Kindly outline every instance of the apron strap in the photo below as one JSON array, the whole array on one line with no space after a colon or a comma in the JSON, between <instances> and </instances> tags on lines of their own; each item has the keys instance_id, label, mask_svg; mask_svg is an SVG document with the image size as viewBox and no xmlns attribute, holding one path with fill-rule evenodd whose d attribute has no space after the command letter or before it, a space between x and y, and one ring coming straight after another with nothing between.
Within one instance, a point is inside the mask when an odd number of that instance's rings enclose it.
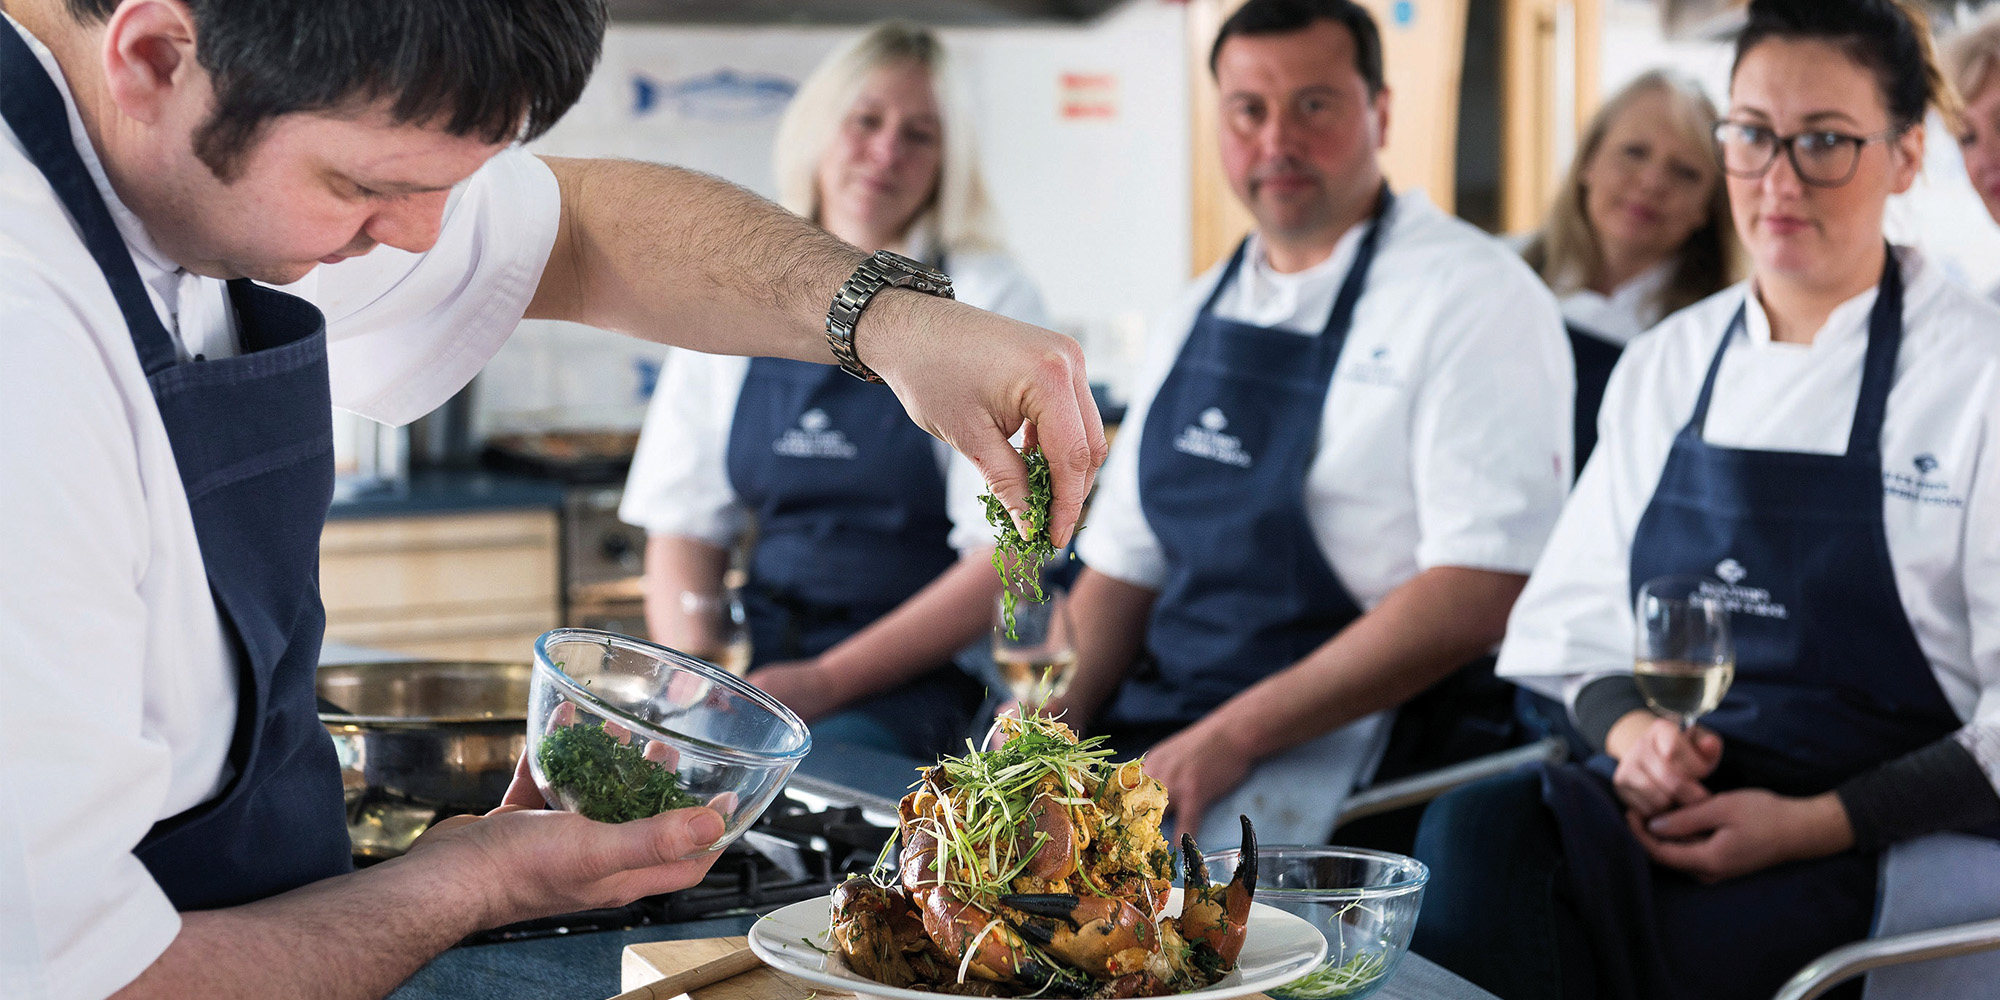
<instances>
[{"instance_id":1,"label":"apron strap","mask_svg":"<svg viewBox=\"0 0 2000 1000\"><path fill-rule=\"evenodd\" d=\"M1386 227L1394 199L1386 180L1379 189L1375 208L1371 214L1370 227L1362 237L1356 253L1355 264L1351 266L1338 292L1322 334L1337 333L1344 341L1346 332L1350 329L1354 311L1363 292L1382 232Z\"/></svg>"},{"instance_id":2,"label":"apron strap","mask_svg":"<svg viewBox=\"0 0 2000 1000\"><path fill-rule=\"evenodd\" d=\"M66 106L58 89L12 23L0 30L0 114L11 126L31 160L47 180L80 231L85 244L104 275L130 331L146 376L150 377L177 363L173 342L148 297L129 250L73 142Z\"/></svg>"}]
</instances>

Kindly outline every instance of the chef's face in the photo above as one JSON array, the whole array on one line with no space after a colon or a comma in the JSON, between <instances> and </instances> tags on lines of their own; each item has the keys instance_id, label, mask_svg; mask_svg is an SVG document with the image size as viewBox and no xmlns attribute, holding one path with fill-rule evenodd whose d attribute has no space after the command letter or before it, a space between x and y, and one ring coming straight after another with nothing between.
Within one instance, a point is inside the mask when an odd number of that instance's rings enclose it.
<instances>
[{"instance_id":1,"label":"chef's face","mask_svg":"<svg viewBox=\"0 0 2000 1000\"><path fill-rule=\"evenodd\" d=\"M1224 170L1236 195L1249 208L1265 235L1283 240L1337 239L1341 227L1374 196L1381 180L1375 157L1386 136L1388 91L1371 97L1357 65L1355 39L1345 25L1318 19L1302 30L1283 34L1231 36L1224 42L1215 64L1221 101L1220 144Z\"/></svg>"},{"instance_id":2,"label":"chef's face","mask_svg":"<svg viewBox=\"0 0 2000 1000\"><path fill-rule=\"evenodd\" d=\"M297 113L275 118L245 154L228 182L219 178L185 146L151 161L161 167L120 187L163 253L192 272L220 278L247 277L280 285L298 280L318 265L367 253L379 244L419 253L436 243L447 192L506 145L446 134L442 129L395 123L378 110L352 115Z\"/></svg>"},{"instance_id":3,"label":"chef's face","mask_svg":"<svg viewBox=\"0 0 2000 1000\"><path fill-rule=\"evenodd\" d=\"M1851 283L1856 262L1879 260L1870 253L1883 241L1883 216L1887 197L1909 188L1922 157L1922 131L1918 126L1860 146L1851 179L1836 186L1808 185L1782 151L1760 177L1727 176L1733 220L1760 278L1787 280L1809 288L1835 288ZM1834 44L1815 40L1771 39L1758 44L1742 57L1732 80L1728 121L1760 128L1782 137L1805 132L1824 132L1857 137L1882 136L1892 123L1876 76Z\"/></svg>"},{"instance_id":4,"label":"chef's face","mask_svg":"<svg viewBox=\"0 0 2000 1000\"><path fill-rule=\"evenodd\" d=\"M943 124L930 72L917 62L903 61L880 66L868 75L857 97L840 122L816 172L822 223L839 235L857 229L850 239L865 234L903 234L918 213L930 202L937 187L943 153Z\"/></svg>"},{"instance_id":5,"label":"chef's face","mask_svg":"<svg viewBox=\"0 0 2000 1000\"><path fill-rule=\"evenodd\" d=\"M1710 147L1696 144L1677 121L1669 94L1651 89L1633 98L1611 121L1582 174L1586 216L1607 255L1632 260L1663 260L1675 253L1705 221L1710 195L1720 180L1720 171Z\"/></svg>"},{"instance_id":6,"label":"chef's face","mask_svg":"<svg viewBox=\"0 0 2000 1000\"><path fill-rule=\"evenodd\" d=\"M1991 216L2000 222L2000 73L1989 71L1978 90L1967 99L1964 120L1964 128L1959 137L1966 172Z\"/></svg>"}]
</instances>

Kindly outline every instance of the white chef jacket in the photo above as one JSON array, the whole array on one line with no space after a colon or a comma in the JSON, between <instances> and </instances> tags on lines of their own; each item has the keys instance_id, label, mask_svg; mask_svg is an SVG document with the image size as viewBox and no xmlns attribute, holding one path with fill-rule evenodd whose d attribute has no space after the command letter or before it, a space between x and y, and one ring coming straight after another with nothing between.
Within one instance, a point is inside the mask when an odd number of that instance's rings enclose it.
<instances>
[{"instance_id":1,"label":"white chef jacket","mask_svg":"<svg viewBox=\"0 0 2000 1000\"><path fill-rule=\"evenodd\" d=\"M1319 440L1306 480L1306 511L1323 556L1364 610L1425 568L1449 565L1525 574L1534 563L1562 505L1569 477L1574 374L1556 303L1540 279L1501 243L1431 205L1422 193L1400 194L1360 299L1322 411ZM1194 283L1152 331L1136 393L1099 482L1086 529L1078 535L1079 555L1093 570L1156 591L1168 576L1165 556L1139 505L1138 458L1148 410L1223 268L1220 264ZM1359 225L1343 236L1326 262L1290 275L1271 270L1255 233L1238 276L1215 306L1220 317L1312 335L1321 333L1365 227Z\"/></svg>"},{"instance_id":2,"label":"white chef jacket","mask_svg":"<svg viewBox=\"0 0 2000 1000\"><path fill-rule=\"evenodd\" d=\"M1582 331L1620 348L1657 323L1665 313L1659 298L1679 261L1670 258L1637 275L1615 288L1608 296L1585 287L1561 296L1559 302L1565 321Z\"/></svg>"},{"instance_id":3,"label":"white chef jacket","mask_svg":"<svg viewBox=\"0 0 2000 1000\"><path fill-rule=\"evenodd\" d=\"M621 519L654 535L686 536L724 549L733 545L747 527L748 509L730 484L726 464L729 435L751 359L674 349L651 401L619 511ZM953 252L946 262L957 300L1028 323L1047 325L1042 297L1025 273L1006 255L995 252ZM947 512L952 524L947 542L960 552L995 542L980 496L989 490L974 464L940 441L933 441L937 460L946 478ZM920 235L906 250L914 259L926 259L931 245Z\"/></svg>"},{"instance_id":4,"label":"white chef jacket","mask_svg":"<svg viewBox=\"0 0 2000 1000\"><path fill-rule=\"evenodd\" d=\"M1896 584L1906 615L1948 701L1967 725L1956 735L2000 787L2000 460L1984 452L2000 432L2000 308L1952 283L1914 250L1897 250L1905 278L1904 331L1882 430L1885 533ZM1661 476L1674 437L1687 422L1722 331L1746 296L1745 282L1679 312L1628 346L1607 387L1596 448L1527 587L1513 609L1497 670L1504 677L1570 700L1589 680L1631 671L1634 631L1628 587L1631 540ZM1826 454L1843 453L1856 408L1874 288L1838 306L1809 346L1771 341L1767 316L1754 296L1749 297L1744 330L1735 333L1717 376L1703 439L1718 446Z\"/></svg>"},{"instance_id":5,"label":"white chef jacket","mask_svg":"<svg viewBox=\"0 0 2000 1000\"><path fill-rule=\"evenodd\" d=\"M0 124L0 423L0 466L9 481L0 494L0 997L101 997L122 987L154 960L179 931L179 917L132 851L154 823L205 801L221 789L236 710L235 670L208 587L191 517L165 430L118 306L67 216L11 130ZM554 176L534 157L511 150L496 157L454 193L436 250L419 256L386 248L316 272L288 290L316 301L327 313L334 402L383 421L407 422L451 396L495 352L526 309L554 240L559 208ZM48 50L23 33L70 103L73 138L125 238L162 319L187 354L233 355L235 343L223 282L187 275L162 258L109 186Z\"/></svg>"}]
</instances>

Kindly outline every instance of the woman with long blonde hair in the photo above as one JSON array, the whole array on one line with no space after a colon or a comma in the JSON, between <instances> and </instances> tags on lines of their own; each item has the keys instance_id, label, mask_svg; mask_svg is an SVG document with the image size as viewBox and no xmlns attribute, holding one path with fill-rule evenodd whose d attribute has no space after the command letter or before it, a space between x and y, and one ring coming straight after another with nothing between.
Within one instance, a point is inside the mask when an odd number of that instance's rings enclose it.
<instances>
[{"instance_id":1,"label":"woman with long blonde hair","mask_svg":"<svg viewBox=\"0 0 2000 1000\"><path fill-rule=\"evenodd\" d=\"M1951 39L1942 52L1946 77L1963 97L1965 106L1958 139L1967 175L1991 218L2000 223L2000 6L1990 7ZM1988 291L1989 296L2000 301L2000 285Z\"/></svg>"},{"instance_id":2,"label":"woman with long blonde hair","mask_svg":"<svg viewBox=\"0 0 2000 1000\"><path fill-rule=\"evenodd\" d=\"M655 639L680 648L706 648L713 616L689 613L712 606L733 550L754 529L742 595L752 646L750 679L802 715L822 744L854 743L926 758L962 744L985 687L952 663L954 653L986 632L998 590L977 470L913 425L888 387L862 382L826 365L681 353L672 358L651 406L620 514L649 531L644 580L648 627ZM1000 250L977 165L970 122L947 53L933 32L906 21L878 24L826 59L800 87L780 124L773 161L782 203L865 251L892 251L951 274L959 300L1031 323L1045 323L1040 294Z\"/></svg>"},{"instance_id":3,"label":"woman with long blonde hair","mask_svg":"<svg viewBox=\"0 0 2000 1000\"><path fill-rule=\"evenodd\" d=\"M1728 221L1728 208L1711 132L1717 113L1697 83L1671 70L1651 70L1639 76L1610 98L1592 119L1543 227L1524 248L1523 255L1557 294L1569 329L1578 372L1575 466L1580 471L1596 441L1598 409L1609 374L1625 344L1669 314L1720 290L1735 279L1736 255Z\"/></svg>"}]
</instances>

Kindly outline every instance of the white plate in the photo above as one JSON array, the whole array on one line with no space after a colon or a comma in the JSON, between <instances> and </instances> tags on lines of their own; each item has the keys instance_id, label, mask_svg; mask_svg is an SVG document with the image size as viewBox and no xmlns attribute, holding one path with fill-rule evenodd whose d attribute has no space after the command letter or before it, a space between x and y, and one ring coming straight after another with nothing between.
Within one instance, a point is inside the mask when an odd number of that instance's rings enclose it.
<instances>
[{"instance_id":1,"label":"white plate","mask_svg":"<svg viewBox=\"0 0 2000 1000\"><path fill-rule=\"evenodd\" d=\"M832 947L827 935L830 919L830 895L784 906L754 923L747 936L753 952L772 967L803 980L886 1000L937 1000L939 994L885 986L851 972L835 957L818 949ZM1327 944L1320 932L1306 920L1265 904L1253 903L1245 940L1236 968L1214 985L1177 996L1215 1000L1248 996L1282 985L1310 971L1325 957ZM1173 889L1168 908L1178 913L1181 890Z\"/></svg>"}]
</instances>

